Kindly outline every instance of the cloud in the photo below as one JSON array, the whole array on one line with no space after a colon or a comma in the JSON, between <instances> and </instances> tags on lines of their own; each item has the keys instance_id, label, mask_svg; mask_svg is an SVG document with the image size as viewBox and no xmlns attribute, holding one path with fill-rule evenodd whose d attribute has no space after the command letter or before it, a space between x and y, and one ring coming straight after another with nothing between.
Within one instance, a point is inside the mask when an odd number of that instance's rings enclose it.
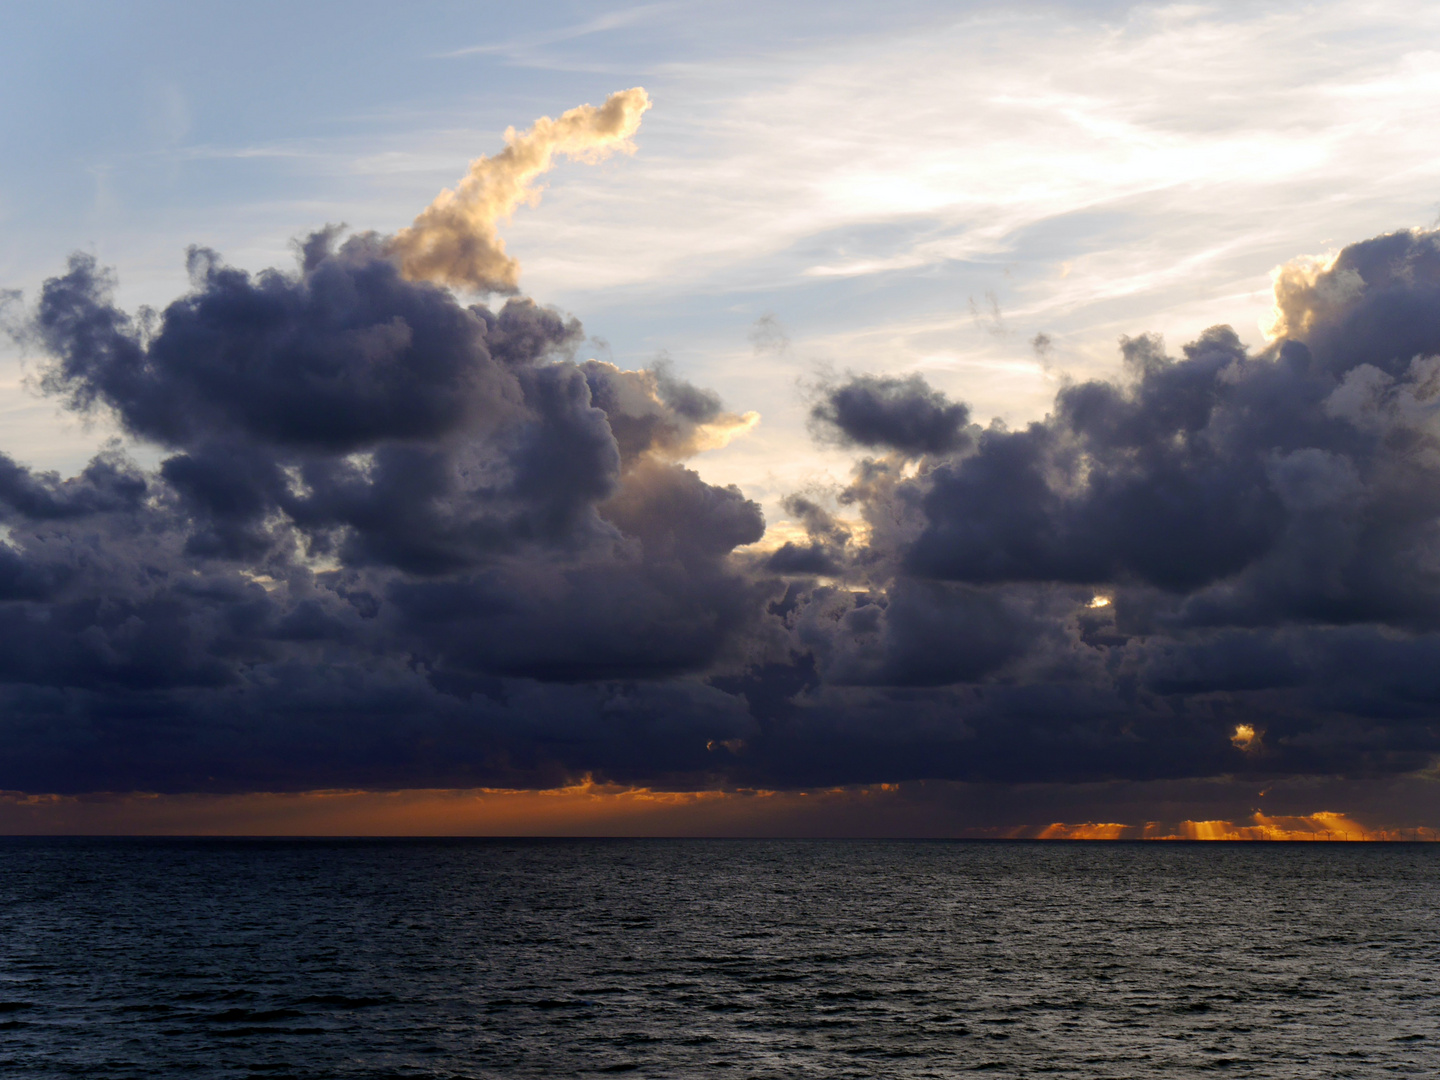
<instances>
[{"instance_id":1,"label":"cloud","mask_svg":"<svg viewBox=\"0 0 1440 1080\"><path fill-rule=\"evenodd\" d=\"M790 349L791 344L789 336L786 330L773 313L766 313L755 320L748 335L749 340L756 355L782 355Z\"/></svg>"},{"instance_id":2,"label":"cloud","mask_svg":"<svg viewBox=\"0 0 1440 1080\"><path fill-rule=\"evenodd\" d=\"M518 283L519 265L507 252L495 229L522 205L535 203L541 194L532 181L552 168L556 154L587 162L600 161L616 150L634 152L629 139L638 130L642 115L652 105L645 91L638 87L611 94L601 106L584 105L564 112L558 120L543 116L523 134L511 128L505 132L506 148L494 157L478 157L456 188L444 190L412 223L389 240L389 246L407 278L493 292L515 292Z\"/></svg>"},{"instance_id":3,"label":"cloud","mask_svg":"<svg viewBox=\"0 0 1440 1080\"><path fill-rule=\"evenodd\" d=\"M629 137L648 99L638 90L537 125L394 239L324 228L303 241L297 267L247 274L204 248L189 253L190 289L157 314L135 317L116 306L112 276L82 254L42 287L22 331L46 353L41 385L75 412L103 411L163 459L150 471L111 449L70 480L0 460L0 788L24 791L287 792L335 787L557 789L587 780L612 791L792 790L941 780L983 785L1177 784L1204 777L1393 777L1426 768L1440 752L1440 496L1440 239L1422 231L1379 237L1276 274L1277 339L1254 352L1222 325L1173 351L1152 334L1122 339L1120 379L1063 383L1046 418L1016 429L972 424L972 411L917 377L857 373L819 387L809 416L816 435L857 451L849 483L790 495L787 543L765 545L761 508L740 488L707 482L689 460L758 422L660 363L639 371L576 355L586 337L576 319L516 295L496 306L467 302L446 286L513 289L515 268L493 231L555 154L605 153ZM776 323L761 320L756 348L783 349ZM1136 817L1065 812L1046 819L1119 823ZM1232 805L1213 821L1245 819Z\"/></svg>"},{"instance_id":4,"label":"cloud","mask_svg":"<svg viewBox=\"0 0 1440 1080\"><path fill-rule=\"evenodd\" d=\"M758 412L739 414L725 411L718 395L676 378L664 361L645 371L626 371L610 363L591 360L582 365L595 404L605 411L626 468L646 457L669 461L680 461L704 450L719 448L759 423Z\"/></svg>"},{"instance_id":5,"label":"cloud","mask_svg":"<svg viewBox=\"0 0 1440 1080\"><path fill-rule=\"evenodd\" d=\"M1274 271L1275 306L1270 331L1273 336L1303 340L1315 361L1330 371L1342 372L1367 364L1396 376L1417 356L1434 355L1440 336L1440 247L1433 232L1401 231L1350 245L1328 259L1300 258Z\"/></svg>"},{"instance_id":6,"label":"cloud","mask_svg":"<svg viewBox=\"0 0 1440 1080\"><path fill-rule=\"evenodd\" d=\"M756 422L664 368L633 372L571 355L584 336L575 320L516 297L495 311L404 275L382 240L324 230L305 240L298 269L248 275L206 250L190 252L191 290L151 319L133 318L114 305L112 277L84 255L44 286L24 331L50 355L40 381L75 411L108 410L124 430L166 454L151 474L112 450L69 481L0 458L0 515L8 532L0 554L0 694L12 756L4 783L27 789L243 790L257 785L304 789L320 779L391 787L402 774L424 784L440 774L534 783L593 767L613 776L703 768L706 741L739 739L751 728L738 701L683 675L746 661L764 635L756 629L773 586L746 578L728 559L733 548L759 540L765 525L758 507L735 488L707 484L682 460Z\"/></svg>"},{"instance_id":7,"label":"cloud","mask_svg":"<svg viewBox=\"0 0 1440 1080\"><path fill-rule=\"evenodd\" d=\"M1062 388L1050 418L1017 431L986 431L975 451L939 466L925 479L923 533L905 555L912 573L958 581L1117 584L1165 597L1175 620L1192 625L1348 624L1373 622L1430 629L1439 613L1434 572L1420 553L1434 545L1435 393L1440 324L1432 320L1434 234L1399 234L1346 248L1330 274L1367 268L1349 303L1335 310L1313 305L1298 320L1309 326L1305 339L1283 338L1258 355L1248 354L1228 327L1210 329L1173 360L1153 338L1125 342L1133 386L1091 382Z\"/></svg>"},{"instance_id":8,"label":"cloud","mask_svg":"<svg viewBox=\"0 0 1440 1080\"><path fill-rule=\"evenodd\" d=\"M796 645L814 663L815 679L776 708L788 726L827 743L835 776L900 778L941 775L982 781L1147 778L1227 772L1364 774L1420 768L1438 749L1429 723L1440 694L1426 671L1440 659L1440 509L1439 328L1432 319L1440 237L1408 231L1352 245L1303 279L1277 274L1277 299L1295 333L1251 354L1228 327L1211 328L1172 357L1157 337L1124 339L1125 379L1064 385L1048 418L1017 430L967 428L943 396L920 381L859 376L826 391L813 417L855 444L922 459L916 469L884 457L862 459L840 501L861 513L864 544L789 546L771 557L772 569L830 579L791 592L783 615ZM848 771L864 755L876 771Z\"/></svg>"},{"instance_id":9,"label":"cloud","mask_svg":"<svg viewBox=\"0 0 1440 1080\"><path fill-rule=\"evenodd\" d=\"M851 530L839 521L818 502L793 493L782 502L786 511L802 523L808 543L785 542L766 558L765 568L771 572L781 574L824 575L839 574L847 557L846 547L851 539Z\"/></svg>"},{"instance_id":10,"label":"cloud","mask_svg":"<svg viewBox=\"0 0 1440 1080\"><path fill-rule=\"evenodd\" d=\"M949 402L944 395L931 389L918 374L903 378L860 375L822 390L821 399L812 407L811 416L822 432L833 434L843 443L870 448L883 448L910 455L950 453L967 447L975 437L969 429L969 410L964 404Z\"/></svg>"}]
</instances>

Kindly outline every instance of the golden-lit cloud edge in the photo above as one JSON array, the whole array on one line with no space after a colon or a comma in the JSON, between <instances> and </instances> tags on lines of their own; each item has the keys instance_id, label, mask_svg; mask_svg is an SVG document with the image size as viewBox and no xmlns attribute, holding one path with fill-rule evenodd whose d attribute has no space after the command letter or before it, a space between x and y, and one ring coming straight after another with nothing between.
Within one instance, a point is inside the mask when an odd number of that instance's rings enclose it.
<instances>
[{"instance_id":1,"label":"golden-lit cloud edge","mask_svg":"<svg viewBox=\"0 0 1440 1080\"><path fill-rule=\"evenodd\" d=\"M70 795L0 792L0 835L350 836L601 837L910 837L1068 841L1435 841L1440 835L1434 828L1362 822L1352 815L1327 810L1301 815L1266 815L1257 811L1248 819L1126 823L1089 821L967 827L936 819L933 804L915 796L924 785L877 784L798 791L756 789L667 791L585 781L563 787L537 790L501 789L321 790L289 793L189 794L117 793Z\"/></svg>"},{"instance_id":2,"label":"golden-lit cloud edge","mask_svg":"<svg viewBox=\"0 0 1440 1080\"><path fill-rule=\"evenodd\" d=\"M1440 832L1428 827L1369 827L1342 813L1322 811L1306 815L1285 815L1269 816L1257 811L1249 820L1185 820L1177 822L1147 822L1141 825L1117 823L1053 823L1034 834L1037 839L1054 840L1248 841L1434 841L1440 838Z\"/></svg>"},{"instance_id":3,"label":"golden-lit cloud edge","mask_svg":"<svg viewBox=\"0 0 1440 1080\"><path fill-rule=\"evenodd\" d=\"M598 162L613 152L634 153L633 136L651 102L644 88L637 87L614 93L599 107L587 104L568 110L556 120L544 115L522 134L511 127L505 133L506 148L492 157L483 156L472 161L465 177L452 189L445 189L412 223L389 240L390 252L397 258L406 277L481 291L515 292L521 267L506 251L496 229L522 205L536 205L542 193L534 182L552 168L557 154L586 163Z\"/></svg>"}]
</instances>

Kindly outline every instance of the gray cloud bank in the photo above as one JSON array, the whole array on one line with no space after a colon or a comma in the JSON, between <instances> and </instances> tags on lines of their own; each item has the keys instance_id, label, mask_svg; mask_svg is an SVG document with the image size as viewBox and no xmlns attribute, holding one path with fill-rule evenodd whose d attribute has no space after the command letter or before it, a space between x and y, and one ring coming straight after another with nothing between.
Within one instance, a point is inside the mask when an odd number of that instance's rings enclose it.
<instances>
[{"instance_id":1,"label":"gray cloud bank","mask_svg":"<svg viewBox=\"0 0 1440 1080\"><path fill-rule=\"evenodd\" d=\"M668 374L575 360L579 324L522 298L493 310L406 275L384 239L322 231L307 240L298 270L247 275L202 249L190 253L191 291L149 320L116 309L107 275L84 255L45 285L21 331L50 357L43 385L75 410L110 410L126 431L167 451L153 474L110 451L68 481L0 457L0 789L47 792L292 790L329 787L548 786L578 777L668 787L788 787L938 778L988 783L1144 781L1220 776L1367 776L1415 772L1440 749L1440 238L1405 232L1349 246L1330 266L1282 275L1277 290L1285 336L1256 354L1219 326L1170 356L1153 337L1126 339L1122 380L1065 386L1048 418L1019 430L986 427L921 380L858 375L824 388L812 411L816 433L862 455L840 502L865 523L856 530L811 496L788 503L810 538L758 554L762 513L739 489L706 484L683 460L744 422L710 393Z\"/></svg>"}]
</instances>

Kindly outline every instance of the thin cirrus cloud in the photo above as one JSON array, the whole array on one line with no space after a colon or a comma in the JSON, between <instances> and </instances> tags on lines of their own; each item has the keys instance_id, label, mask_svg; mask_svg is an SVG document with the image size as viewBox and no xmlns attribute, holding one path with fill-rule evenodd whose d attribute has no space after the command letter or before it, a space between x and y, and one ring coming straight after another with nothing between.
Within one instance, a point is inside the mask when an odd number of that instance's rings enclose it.
<instances>
[{"instance_id":1,"label":"thin cirrus cloud","mask_svg":"<svg viewBox=\"0 0 1440 1080\"><path fill-rule=\"evenodd\" d=\"M1423 205L1434 165L1414 141L1394 134L1428 126L1436 90L1433 55L1396 56L1394 35L1415 33L1413 24L1370 27L1369 47L1321 48L1353 30L1353 17L1329 7L1318 18L1295 12L1241 18L1141 11L1120 26L1051 26L1036 17L967 20L922 39L884 39L795 59L794 65L756 63L720 113L705 110L703 71L662 91L673 114L702 122L710 135L690 159L659 127L656 142L626 181L633 203L608 184L566 193L568 204L603 199L608 212L594 229L595 262L571 248L552 266L544 214L518 227L548 294L568 295L609 285L660 286L699 279L736 288L795 288L797 276L876 276L963 261L1024 262L1026 230L1049 228L1051 238L1078 215L1117 214L1141 240L1114 251L1129 262L1129 272L1115 276L1104 245L1084 236L1070 253L1051 242L1052 262L1028 271L1052 279L1061 260L1072 264L1063 282L1020 281L1007 299L1050 319L1102 302L1127 280L1129 292L1166 292L1162 266L1210 251L1206 277L1235 272L1240 254L1277 251L1269 264L1314 244L1303 208L1319 196L1330 203L1325 229L1346 235L1337 219L1397 199ZM607 219L644 243L615 244L602 225ZM1229 220L1220 251L1212 224L1222 214ZM1232 250L1237 235L1249 238L1244 253ZM588 219L557 203L552 212Z\"/></svg>"},{"instance_id":2,"label":"thin cirrus cloud","mask_svg":"<svg viewBox=\"0 0 1440 1080\"><path fill-rule=\"evenodd\" d=\"M1085 378L1115 370L1117 337L1145 330L1184 340L1222 321L1256 345L1271 302L1265 274L1298 253L1332 251L1348 239L1432 220L1437 166L1424 138L1440 103L1432 19L1406 6L1354 8L1328 4L1319 8L1136 8L1093 20L985 11L791 51L661 69L651 89L664 106L650 124L644 156L584 184L569 185L509 233L526 252L530 286L572 309L596 312L591 321L635 363L662 347L730 398L751 403L771 421L751 440L698 463L706 476L755 490L777 520L784 489L814 480L843 483L845 462L806 442L793 382L813 363L900 375L919 372L970 403L978 416L1022 423L1044 414L1062 374ZM745 321L776 311L791 329L794 347L789 364L757 363L745 347ZM996 336L977 329L966 304L996 295L1010 333ZM1026 343L1043 331L1057 346L1046 364L1038 362Z\"/></svg>"},{"instance_id":3,"label":"thin cirrus cloud","mask_svg":"<svg viewBox=\"0 0 1440 1080\"><path fill-rule=\"evenodd\" d=\"M656 16L675 12L683 6L675 3L641 5L606 13L584 21L559 28L531 34L510 40L466 46L438 53L436 58L443 59L499 55L521 64L540 60L539 50L558 44L571 42L611 31L621 30L646 21Z\"/></svg>"},{"instance_id":4,"label":"thin cirrus cloud","mask_svg":"<svg viewBox=\"0 0 1440 1080\"><path fill-rule=\"evenodd\" d=\"M1420 182L1435 169L1412 142L1417 123L1426 127L1439 86L1433 54L1397 48L1397 38L1415 41L1414 11L1360 15L1332 6L1316 12L1280 9L1247 17L1182 9L1139 9L1115 24L1077 24L1024 15L961 18L917 36L897 35L740 65L739 92L705 103L709 71L702 65L670 74L666 107L708 135L690 160L663 119L645 158L621 181L568 192L567 201L606 200L616 229L640 225L644 241L583 270L573 250L565 256L574 276L546 275L547 290L564 291L720 272L720 268L764 258L771 273L790 271L790 261L767 261L808 238L862 224L925 220L940 236L900 237L898 248L794 263L802 275L870 273L1006 253L1023 230L1060 216L1126 205L1158 191L1171 193L1161 204L1141 207L1161 246L1175 231L1162 228L1167 210L1182 230L1217 196L1231 212L1243 203L1257 219L1294 206L1295 193L1340 188L1350 202ZM548 258L545 214L520 225L538 274ZM616 185L633 191L628 205Z\"/></svg>"}]
</instances>

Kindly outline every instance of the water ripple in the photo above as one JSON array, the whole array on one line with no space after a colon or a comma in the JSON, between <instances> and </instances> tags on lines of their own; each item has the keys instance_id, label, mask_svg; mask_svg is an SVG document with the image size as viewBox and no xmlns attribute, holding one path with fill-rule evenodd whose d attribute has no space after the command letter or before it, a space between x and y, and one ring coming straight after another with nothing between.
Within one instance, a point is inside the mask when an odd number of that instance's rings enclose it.
<instances>
[{"instance_id":1,"label":"water ripple","mask_svg":"<svg viewBox=\"0 0 1440 1080\"><path fill-rule=\"evenodd\" d=\"M1296 1077L1434 1076L1439 1071L1437 893L1440 845L1147 845L726 841L405 841L387 842L0 840L0 1068L20 1077L493 1077L528 1076L941 1077L973 1072L1020 1077Z\"/></svg>"}]
</instances>

